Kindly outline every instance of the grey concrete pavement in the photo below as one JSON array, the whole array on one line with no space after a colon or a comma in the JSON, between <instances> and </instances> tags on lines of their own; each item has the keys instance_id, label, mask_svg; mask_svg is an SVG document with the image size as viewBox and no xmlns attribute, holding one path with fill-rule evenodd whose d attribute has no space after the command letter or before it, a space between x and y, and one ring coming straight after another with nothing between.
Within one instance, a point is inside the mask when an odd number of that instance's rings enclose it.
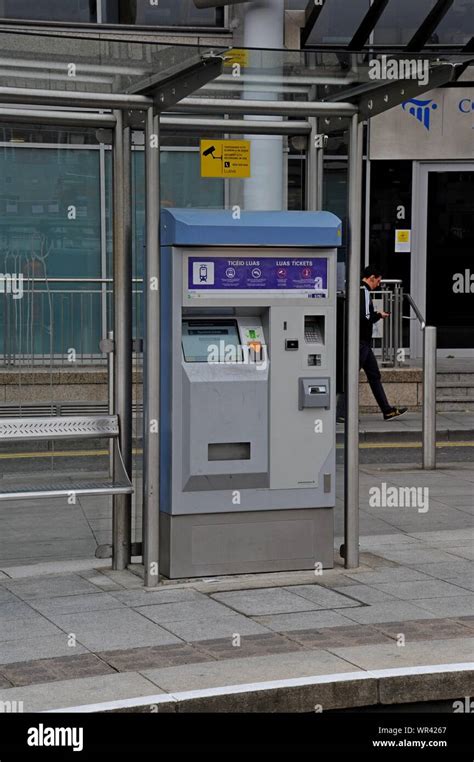
<instances>
[{"instance_id":1,"label":"grey concrete pavement","mask_svg":"<svg viewBox=\"0 0 474 762\"><path fill-rule=\"evenodd\" d=\"M360 414L360 442L394 441L399 442L408 441L416 441L421 438L422 424L422 413L408 412L399 418L385 422L380 414ZM474 414L469 412L461 412L438 412L436 421L437 435L438 441L455 441L474 440ZM343 424L338 423L337 428L337 442L343 442Z\"/></svg>"},{"instance_id":2,"label":"grey concrete pavement","mask_svg":"<svg viewBox=\"0 0 474 762\"><path fill-rule=\"evenodd\" d=\"M21 701L26 711L94 706L96 710L150 710L150 703L161 711L311 710L318 702L326 709L375 703L457 698L474 694L474 603L473 546L474 470L461 462L430 472L398 465L361 467L361 564L359 569L345 570L337 551L342 538L343 502L339 494L336 513L335 567L320 574L310 571L165 582L156 590L144 590L138 563L125 572L112 572L109 560L68 556L87 521L92 533L84 539L93 544L93 518L106 512L97 499L58 509L52 500L45 508L56 556L35 555L23 541L34 544L35 528L45 518L37 506L21 506L18 514L3 510L0 522L5 557L0 555L0 702ZM406 488L415 488L413 504L391 504L379 498L389 486L397 499ZM54 530L56 522L67 516L67 532Z\"/></svg>"}]
</instances>

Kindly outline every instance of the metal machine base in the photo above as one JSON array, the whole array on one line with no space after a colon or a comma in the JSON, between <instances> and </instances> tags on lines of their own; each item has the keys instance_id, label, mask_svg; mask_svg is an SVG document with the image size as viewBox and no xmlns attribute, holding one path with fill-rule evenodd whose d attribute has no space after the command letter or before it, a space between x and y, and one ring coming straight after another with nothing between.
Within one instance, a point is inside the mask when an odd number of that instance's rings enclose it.
<instances>
[{"instance_id":1,"label":"metal machine base","mask_svg":"<svg viewBox=\"0 0 474 762\"><path fill-rule=\"evenodd\" d=\"M160 572L170 579L233 574L314 569L319 562L325 568L333 568L333 535L333 508L285 510L173 516L162 512L160 516Z\"/></svg>"}]
</instances>

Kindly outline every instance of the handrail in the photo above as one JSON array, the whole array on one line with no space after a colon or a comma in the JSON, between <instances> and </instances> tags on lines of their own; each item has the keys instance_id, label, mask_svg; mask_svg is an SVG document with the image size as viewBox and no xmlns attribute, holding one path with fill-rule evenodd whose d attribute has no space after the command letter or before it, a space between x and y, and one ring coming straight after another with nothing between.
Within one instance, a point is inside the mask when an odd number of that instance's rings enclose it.
<instances>
[{"instance_id":1,"label":"handrail","mask_svg":"<svg viewBox=\"0 0 474 762\"><path fill-rule=\"evenodd\" d=\"M419 309L411 295L407 293L404 293L405 298L406 298L420 323L421 328L423 331L426 326L426 323Z\"/></svg>"},{"instance_id":2,"label":"handrail","mask_svg":"<svg viewBox=\"0 0 474 762\"><path fill-rule=\"evenodd\" d=\"M23 275L23 280L35 282L50 283L113 283L113 278L72 278L50 277L46 278L42 277L30 277L27 273ZM138 278L134 277L131 282L143 283L143 278Z\"/></svg>"}]
</instances>

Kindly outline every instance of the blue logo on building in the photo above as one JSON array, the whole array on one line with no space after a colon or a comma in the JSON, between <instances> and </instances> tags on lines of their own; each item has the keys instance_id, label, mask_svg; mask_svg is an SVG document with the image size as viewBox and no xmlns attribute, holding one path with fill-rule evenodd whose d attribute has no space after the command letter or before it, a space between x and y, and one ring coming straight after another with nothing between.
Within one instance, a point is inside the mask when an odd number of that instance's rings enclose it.
<instances>
[{"instance_id":1,"label":"blue logo on building","mask_svg":"<svg viewBox=\"0 0 474 762\"><path fill-rule=\"evenodd\" d=\"M430 124L431 112L437 109L438 105L431 100L410 99L401 104L404 111L408 111L408 113L414 117L429 131L430 129Z\"/></svg>"}]
</instances>

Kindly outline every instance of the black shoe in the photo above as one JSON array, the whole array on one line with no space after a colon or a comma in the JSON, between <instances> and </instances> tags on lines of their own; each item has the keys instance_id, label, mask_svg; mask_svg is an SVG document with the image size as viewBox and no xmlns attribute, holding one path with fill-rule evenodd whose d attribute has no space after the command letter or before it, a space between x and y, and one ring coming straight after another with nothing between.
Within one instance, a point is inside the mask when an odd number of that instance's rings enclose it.
<instances>
[{"instance_id":1,"label":"black shoe","mask_svg":"<svg viewBox=\"0 0 474 762\"><path fill-rule=\"evenodd\" d=\"M339 415L341 416L337 416L337 423L345 423L345 416Z\"/></svg>"},{"instance_id":2,"label":"black shoe","mask_svg":"<svg viewBox=\"0 0 474 762\"><path fill-rule=\"evenodd\" d=\"M407 408L405 407L401 408L393 407L388 412L383 415L384 420L392 420L392 419L400 416L407 412Z\"/></svg>"}]
</instances>

